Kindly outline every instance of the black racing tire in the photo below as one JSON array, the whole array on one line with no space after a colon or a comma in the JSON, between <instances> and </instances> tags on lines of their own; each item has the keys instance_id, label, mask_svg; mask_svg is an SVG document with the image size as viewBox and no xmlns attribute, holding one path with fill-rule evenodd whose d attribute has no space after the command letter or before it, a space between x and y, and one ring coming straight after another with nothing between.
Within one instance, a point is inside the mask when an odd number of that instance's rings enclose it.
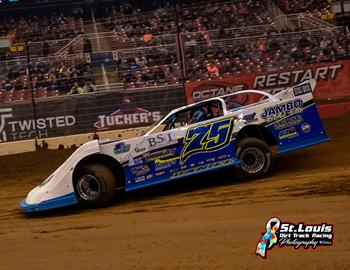
<instances>
[{"instance_id":1,"label":"black racing tire","mask_svg":"<svg viewBox=\"0 0 350 270\"><path fill-rule=\"evenodd\" d=\"M112 200L115 195L116 191L116 180L111 170L105 166L101 164L90 164L85 166L81 169L75 182L75 189L78 199L79 203L83 206L94 208L101 207L107 204Z\"/></svg>"},{"instance_id":2,"label":"black racing tire","mask_svg":"<svg viewBox=\"0 0 350 270\"><path fill-rule=\"evenodd\" d=\"M270 147L263 141L259 139L255 138L245 138L238 142L236 149L236 156L240 159L240 163L236 171L237 176L242 180L249 180L262 178L270 173L273 165L273 156Z\"/></svg>"}]
</instances>

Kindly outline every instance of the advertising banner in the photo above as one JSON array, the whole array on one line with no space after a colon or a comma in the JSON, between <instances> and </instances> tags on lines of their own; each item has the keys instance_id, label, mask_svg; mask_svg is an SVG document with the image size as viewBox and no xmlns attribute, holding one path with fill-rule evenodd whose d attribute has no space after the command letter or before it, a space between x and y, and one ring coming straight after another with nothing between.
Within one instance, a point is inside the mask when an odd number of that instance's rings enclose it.
<instances>
[{"instance_id":1,"label":"advertising banner","mask_svg":"<svg viewBox=\"0 0 350 270\"><path fill-rule=\"evenodd\" d=\"M77 95L69 95L35 100L36 114L34 117L33 109L31 101L25 101L0 104L0 142L4 142L36 138L44 138L116 129L120 129L150 125L169 112L170 110L185 104L183 90L180 86L175 88L157 89L124 93L126 92L106 92Z\"/></svg>"},{"instance_id":2,"label":"advertising banner","mask_svg":"<svg viewBox=\"0 0 350 270\"><path fill-rule=\"evenodd\" d=\"M316 99L340 98L350 96L350 60L339 61L321 64L315 64L295 67L288 70L284 70L267 73L254 73L235 76L229 76L221 78L204 81L200 80L187 83L185 87L186 99L188 104L202 100L247 89L254 89L266 91L273 94L283 89L297 84L309 79L317 79L317 84L316 89L314 94Z\"/></svg>"}]
</instances>

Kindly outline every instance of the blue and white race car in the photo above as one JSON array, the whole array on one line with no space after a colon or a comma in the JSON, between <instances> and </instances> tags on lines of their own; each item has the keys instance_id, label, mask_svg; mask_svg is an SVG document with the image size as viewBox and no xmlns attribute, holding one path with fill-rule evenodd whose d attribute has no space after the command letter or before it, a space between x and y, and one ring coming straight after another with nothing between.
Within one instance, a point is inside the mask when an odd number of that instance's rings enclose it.
<instances>
[{"instance_id":1,"label":"blue and white race car","mask_svg":"<svg viewBox=\"0 0 350 270\"><path fill-rule=\"evenodd\" d=\"M322 125L312 94L316 84L316 80L309 80L273 95L257 90L246 90L185 106L172 111L148 129L142 136L122 141L112 139L88 142L79 148L55 171L43 182L29 193L25 199L20 202L21 209L25 212L33 212L77 204L93 207L100 207L111 201L117 190L131 191L153 185L228 166L236 166L241 178L255 179L263 177L271 171L273 160L271 148L276 146L276 153L280 154L318 144L329 140Z\"/></svg>"}]
</instances>

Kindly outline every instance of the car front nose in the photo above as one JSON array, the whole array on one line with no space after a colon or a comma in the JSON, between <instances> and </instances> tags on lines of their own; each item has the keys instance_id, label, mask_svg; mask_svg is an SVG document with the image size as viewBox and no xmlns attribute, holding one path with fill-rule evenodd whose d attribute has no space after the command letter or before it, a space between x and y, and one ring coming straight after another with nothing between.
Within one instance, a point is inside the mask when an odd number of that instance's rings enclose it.
<instances>
[{"instance_id":1,"label":"car front nose","mask_svg":"<svg viewBox=\"0 0 350 270\"><path fill-rule=\"evenodd\" d=\"M24 199L21 200L19 205L22 211L28 213L42 211L66 206L73 205L78 203L76 194L74 192L62 196L47 200L36 203L29 203L28 201L28 197Z\"/></svg>"}]
</instances>

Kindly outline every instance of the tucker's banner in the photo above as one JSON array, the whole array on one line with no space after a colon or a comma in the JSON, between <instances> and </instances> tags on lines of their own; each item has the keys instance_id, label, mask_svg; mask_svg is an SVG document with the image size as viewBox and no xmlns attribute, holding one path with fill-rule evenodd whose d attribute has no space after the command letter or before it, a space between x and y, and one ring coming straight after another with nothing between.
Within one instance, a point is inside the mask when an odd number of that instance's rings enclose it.
<instances>
[{"instance_id":1,"label":"tucker's banner","mask_svg":"<svg viewBox=\"0 0 350 270\"><path fill-rule=\"evenodd\" d=\"M284 70L267 73L254 73L237 76L229 76L221 78L208 80L201 80L190 82L185 84L186 99L188 104L202 100L247 89L256 89L266 91L273 94L290 86L298 84L309 79L316 79L317 83L316 89L314 94L316 99L340 98L350 96L350 60L339 61L321 64L315 64L295 67L288 70Z\"/></svg>"}]
</instances>

